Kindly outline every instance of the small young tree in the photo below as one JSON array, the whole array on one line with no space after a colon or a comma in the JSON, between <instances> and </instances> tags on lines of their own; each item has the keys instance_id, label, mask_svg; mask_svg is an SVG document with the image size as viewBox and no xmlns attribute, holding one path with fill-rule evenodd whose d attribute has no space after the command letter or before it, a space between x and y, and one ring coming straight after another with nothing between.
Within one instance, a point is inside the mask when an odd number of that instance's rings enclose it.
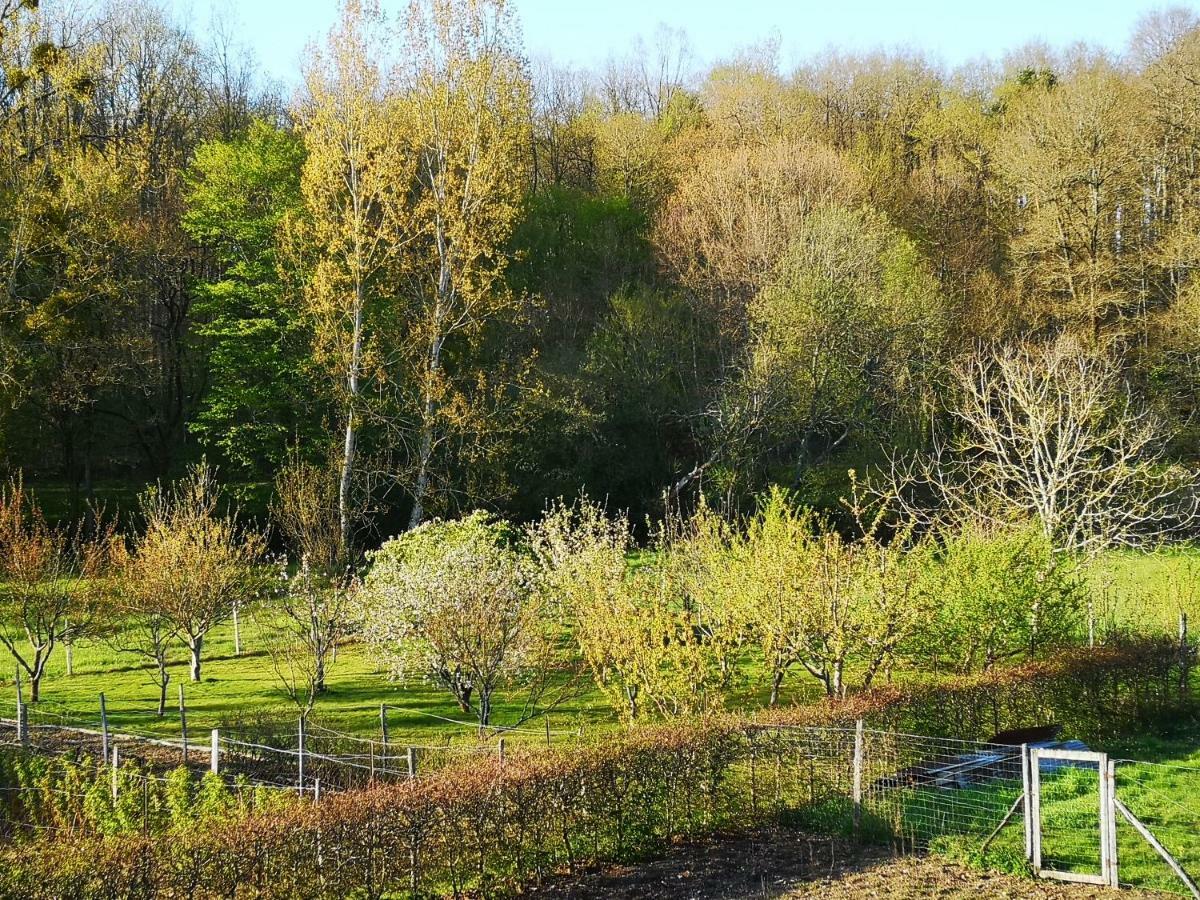
<instances>
[{"instance_id":1,"label":"small young tree","mask_svg":"<svg viewBox=\"0 0 1200 900\"><path fill-rule=\"evenodd\" d=\"M536 695L544 691L553 644L543 617L540 596L532 588L527 566L511 545L512 536L506 526L480 511L456 521L432 520L388 542L374 556L357 606L363 635L370 646L396 678L420 674L449 691L463 712L474 713L480 725L489 725L497 689L525 678L531 689L527 709L536 705Z\"/></svg>"},{"instance_id":2,"label":"small young tree","mask_svg":"<svg viewBox=\"0 0 1200 900\"><path fill-rule=\"evenodd\" d=\"M110 596L107 613L106 639L117 651L139 655L153 664L151 679L159 691L157 714L160 718L165 715L168 687L170 682L169 655L171 645L174 640L174 625L155 596L144 593L145 584L135 576L131 576L131 557L122 548L116 565L117 575L115 587Z\"/></svg>"},{"instance_id":3,"label":"small young tree","mask_svg":"<svg viewBox=\"0 0 1200 900\"><path fill-rule=\"evenodd\" d=\"M211 629L230 615L234 605L256 596L260 585L258 566L264 543L261 534L239 525L235 515L222 516L218 512L219 493L210 468L201 462L171 488L153 487L139 498L145 529L135 540L125 575L129 590L143 604L170 623L172 631L190 651L190 680L200 681L203 641Z\"/></svg>"},{"instance_id":4,"label":"small young tree","mask_svg":"<svg viewBox=\"0 0 1200 900\"><path fill-rule=\"evenodd\" d=\"M102 574L112 533L104 529L89 541L78 528L71 530L53 527L47 524L37 503L27 494L19 478L0 490L0 641L28 677L32 702L40 700L41 684L47 662L58 644L71 642L87 632L94 618L98 590L89 580Z\"/></svg>"},{"instance_id":5,"label":"small young tree","mask_svg":"<svg viewBox=\"0 0 1200 900\"><path fill-rule=\"evenodd\" d=\"M698 709L719 691L722 681L720 646L711 640L704 608L688 599L689 583L682 556L670 556L681 543L663 540L657 561L630 572L626 556L631 547L630 530L625 517L608 517L600 506L581 499L576 505L555 504L529 531L540 591L558 601L574 625L573 634L599 685L616 708L632 719L649 709L663 715L674 715Z\"/></svg>"},{"instance_id":6,"label":"small young tree","mask_svg":"<svg viewBox=\"0 0 1200 900\"><path fill-rule=\"evenodd\" d=\"M1052 543L1037 524L1001 526L979 520L944 529L938 537L938 550L929 556L924 590L939 599L935 619L920 641L929 655L947 660L959 673L987 669L1000 661L1066 642L1077 625L1084 596L1083 582L1071 558L1055 554Z\"/></svg>"},{"instance_id":7,"label":"small young tree","mask_svg":"<svg viewBox=\"0 0 1200 900\"><path fill-rule=\"evenodd\" d=\"M289 575L286 565L281 566L279 589L273 598L259 607L257 618L276 679L289 699L307 716L318 698L326 689L326 679L336 642L346 633L353 600L360 583L351 576L329 576L313 569L304 557L296 573Z\"/></svg>"}]
</instances>

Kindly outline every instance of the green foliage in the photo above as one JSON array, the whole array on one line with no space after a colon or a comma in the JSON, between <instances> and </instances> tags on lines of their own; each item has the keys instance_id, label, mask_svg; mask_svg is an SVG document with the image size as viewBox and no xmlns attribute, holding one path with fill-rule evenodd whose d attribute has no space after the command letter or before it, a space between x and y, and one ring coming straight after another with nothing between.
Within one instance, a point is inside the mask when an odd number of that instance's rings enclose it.
<instances>
[{"instance_id":1,"label":"green foliage","mask_svg":"<svg viewBox=\"0 0 1200 900\"><path fill-rule=\"evenodd\" d=\"M957 671L970 672L1022 654L1034 655L1045 649L1065 644L1076 634L1086 594L1081 574L1071 560L1055 554L1050 542L1035 525L1000 528L967 522L963 527L945 531L940 537L940 550L928 560L925 589L938 600L937 614L929 629L914 637L926 657L947 659Z\"/></svg>"},{"instance_id":2,"label":"green foliage","mask_svg":"<svg viewBox=\"0 0 1200 900\"><path fill-rule=\"evenodd\" d=\"M296 308L287 302L288 278L281 269L278 249L285 223L301 209L300 172L304 157L303 144L293 133L255 120L243 137L200 144L187 175L187 208L182 224L192 238L211 249L221 270L220 278L195 284L201 336L206 340L212 384L191 426L205 444L218 450L240 476L265 479L285 461L289 442L310 443L319 432L320 418L312 404L317 400L309 370L310 334Z\"/></svg>"}]
</instances>

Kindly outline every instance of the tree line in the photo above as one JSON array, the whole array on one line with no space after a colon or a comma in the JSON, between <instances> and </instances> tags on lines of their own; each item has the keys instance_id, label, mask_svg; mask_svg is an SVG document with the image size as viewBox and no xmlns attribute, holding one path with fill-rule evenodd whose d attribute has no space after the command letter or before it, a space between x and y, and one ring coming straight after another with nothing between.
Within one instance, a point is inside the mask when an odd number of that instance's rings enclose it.
<instances>
[{"instance_id":1,"label":"tree line","mask_svg":"<svg viewBox=\"0 0 1200 900\"><path fill-rule=\"evenodd\" d=\"M0 254L6 274L0 321L3 459L10 472L67 485L67 513L79 515L104 479L136 486L177 474L204 455L249 499L297 457L330 473L343 546L371 547L385 534L479 507L529 521L550 498L588 493L641 517L698 501L743 511L772 483L837 516L849 469L895 468L951 446L991 404L981 395L972 414L960 398L1014 360L1069 342L1090 358L1103 407L1127 401L1157 423L1141 448L1165 465L1195 459L1191 420L1197 377L1197 243L1200 33L1195 15L1175 8L1145 16L1120 55L1086 47L1016 49L1000 61L947 70L912 52L820 56L783 73L775 41L741 49L709 67L695 65L683 34L666 29L591 72L526 58L513 12L502 0L420 0L387 17L371 1L347 0L332 31L308 50L294 95L269 87L227 26L196 34L148 0L81 11L23 0L3 6L0 112Z\"/></svg>"}]
</instances>

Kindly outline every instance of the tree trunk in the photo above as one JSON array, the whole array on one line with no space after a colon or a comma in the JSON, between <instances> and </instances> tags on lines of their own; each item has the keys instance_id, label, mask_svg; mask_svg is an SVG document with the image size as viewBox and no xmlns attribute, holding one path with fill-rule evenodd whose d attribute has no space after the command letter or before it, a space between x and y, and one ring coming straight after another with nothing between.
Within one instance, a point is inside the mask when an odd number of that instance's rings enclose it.
<instances>
[{"instance_id":1,"label":"tree trunk","mask_svg":"<svg viewBox=\"0 0 1200 900\"><path fill-rule=\"evenodd\" d=\"M774 673L772 681L772 687L769 699L769 707L775 707L778 703L780 687L784 676L784 671L781 668Z\"/></svg>"},{"instance_id":2,"label":"tree trunk","mask_svg":"<svg viewBox=\"0 0 1200 900\"><path fill-rule=\"evenodd\" d=\"M339 484L339 521L343 551L350 547L352 522L352 498L351 493L353 472L356 458L357 438L355 407L359 393L359 371L361 364L363 321L363 291L361 283L357 283L350 362L347 374L348 403L342 462Z\"/></svg>"},{"instance_id":3,"label":"tree trunk","mask_svg":"<svg viewBox=\"0 0 1200 900\"><path fill-rule=\"evenodd\" d=\"M195 682L200 681L201 673L201 655L203 640L203 634L190 639L188 645L190 652L190 681Z\"/></svg>"},{"instance_id":4,"label":"tree trunk","mask_svg":"<svg viewBox=\"0 0 1200 900\"><path fill-rule=\"evenodd\" d=\"M158 665L159 671L159 677L160 693L157 714L159 718L164 718L167 700L167 693L170 676L166 669L164 661L160 660Z\"/></svg>"}]
</instances>

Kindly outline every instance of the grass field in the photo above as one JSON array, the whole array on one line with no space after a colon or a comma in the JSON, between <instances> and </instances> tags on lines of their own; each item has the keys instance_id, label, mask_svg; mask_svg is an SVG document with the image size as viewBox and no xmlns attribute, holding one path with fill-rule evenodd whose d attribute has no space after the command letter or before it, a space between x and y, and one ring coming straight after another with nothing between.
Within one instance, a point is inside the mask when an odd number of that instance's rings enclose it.
<instances>
[{"instance_id":1,"label":"grass field","mask_svg":"<svg viewBox=\"0 0 1200 900\"><path fill-rule=\"evenodd\" d=\"M189 683L183 647L175 649L167 716L156 718L157 689L145 660L99 641L81 642L74 650L74 675L66 676L64 649L56 649L42 684L42 709L92 721L99 719L99 694L104 691L113 727L174 736L180 727L176 708L179 684L183 684L187 700L189 726L199 731L265 716L289 717L297 714L278 686L269 658L257 643L253 617L243 616L241 657L234 655L232 626L227 623L215 628L206 641L202 682ZM364 736L378 736L380 704L389 705L389 726L395 739L422 742L452 738L474 739L476 729L443 720L467 720L444 690L424 681L395 682L379 671L361 644L345 643L330 671L327 692L318 702L313 717L324 726ZM1154 553L1115 553L1100 560L1092 577L1098 591L1097 609L1109 626L1172 633L1177 626L1179 609L1196 610L1191 619L1200 630L1200 602L1188 589L1194 574L1200 575L1200 550ZM571 698L556 708L550 716L553 731L592 730L614 727L619 719L585 672ZM764 706L769 688L749 661L727 704L732 708L752 709ZM800 671L785 680L781 700L785 704L809 702L821 696L817 682ZM522 705L518 691L500 696L492 721L499 726L513 723ZM11 709L15 699L11 664L6 666L0 681L0 711ZM900 682L929 679L930 673L897 668L893 677ZM1139 750L1164 756L1152 747L1130 748L1126 754L1146 758ZM1167 749L1166 757L1176 756L1180 746ZM1200 745L1200 736L1191 736L1193 750ZM541 721L530 724L531 731L544 728Z\"/></svg>"}]
</instances>

